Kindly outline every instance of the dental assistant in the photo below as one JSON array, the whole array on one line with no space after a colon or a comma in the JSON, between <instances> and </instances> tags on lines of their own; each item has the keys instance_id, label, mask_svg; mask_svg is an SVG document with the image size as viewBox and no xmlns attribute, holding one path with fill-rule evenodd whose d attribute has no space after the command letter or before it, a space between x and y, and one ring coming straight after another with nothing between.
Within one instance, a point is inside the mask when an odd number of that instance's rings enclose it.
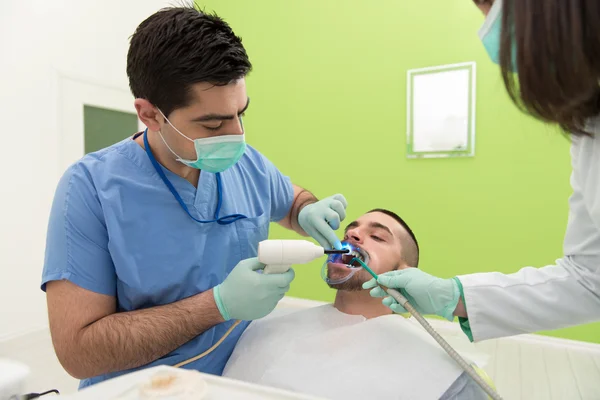
<instances>
[{"instance_id":1,"label":"dental assistant","mask_svg":"<svg viewBox=\"0 0 600 400\"><path fill-rule=\"evenodd\" d=\"M383 286L400 289L417 310L425 314L436 314L451 320L456 315L464 332L473 341L561 328L600 320L600 136L600 3L596 0L563 1L559 0L476 0L477 6L487 15L479 34L492 60L500 64L507 89L516 104L541 121L556 124L571 134L572 175L571 182L573 192L569 202L570 209L564 244L564 256L553 265L537 268L527 267L508 275L496 272L464 275L448 279L437 278L417 269L409 269L382 274L377 281ZM371 280L364 285L375 297L385 297L385 293ZM397 312L406 312L392 298L386 297L383 302Z\"/></svg>"},{"instance_id":2,"label":"dental assistant","mask_svg":"<svg viewBox=\"0 0 600 400\"><path fill-rule=\"evenodd\" d=\"M114 145L83 157L69 168L59 182L50 216L41 289L46 290L51 334L56 353L65 370L81 381L82 388L133 370L162 364L174 365L202 353L218 342L237 319L243 321L214 351L184 367L220 375L236 343L249 321L269 314L288 290L295 273L261 274L262 265L256 259L258 242L268 238L269 222L276 222L303 235L310 235L325 247L340 245L334 231L345 217L346 200L340 194L319 201L308 191L292 184L267 158L246 143L242 117L249 105L244 78L252 68L240 39L223 20L213 14L208 15L191 6L165 8L142 21L132 37L127 58L127 73L138 117L148 129ZM285 126L268 134L286 135Z\"/></svg>"}]
</instances>

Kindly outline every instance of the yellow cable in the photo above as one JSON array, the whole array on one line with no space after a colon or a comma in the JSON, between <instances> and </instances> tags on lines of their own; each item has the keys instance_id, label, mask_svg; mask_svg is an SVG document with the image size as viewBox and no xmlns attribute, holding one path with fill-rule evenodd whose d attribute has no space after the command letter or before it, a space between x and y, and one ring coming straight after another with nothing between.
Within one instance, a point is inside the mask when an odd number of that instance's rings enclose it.
<instances>
[{"instance_id":1,"label":"yellow cable","mask_svg":"<svg viewBox=\"0 0 600 400\"><path fill-rule=\"evenodd\" d=\"M213 351L228 337L235 327L241 323L241 320L236 320L235 322L227 331L221 338L221 339L210 348L203 353L186 360L173 366L179 368L192 362L204 357L209 354Z\"/></svg>"}]
</instances>

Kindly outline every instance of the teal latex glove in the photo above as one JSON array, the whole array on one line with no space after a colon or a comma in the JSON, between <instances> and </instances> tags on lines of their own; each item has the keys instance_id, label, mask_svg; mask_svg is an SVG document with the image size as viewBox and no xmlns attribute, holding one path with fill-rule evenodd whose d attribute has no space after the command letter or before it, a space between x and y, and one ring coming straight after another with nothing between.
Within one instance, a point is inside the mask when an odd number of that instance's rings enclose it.
<instances>
[{"instance_id":1,"label":"teal latex glove","mask_svg":"<svg viewBox=\"0 0 600 400\"><path fill-rule=\"evenodd\" d=\"M269 314L289 289L296 273L291 269L281 274L264 274L257 272L265 267L257 258L251 258L240 261L224 281L213 289L214 298L218 308L224 320L236 319L249 321L261 318Z\"/></svg>"},{"instance_id":2,"label":"teal latex glove","mask_svg":"<svg viewBox=\"0 0 600 400\"><path fill-rule=\"evenodd\" d=\"M458 303L460 296L460 290L457 283L454 279L444 279L435 277L416 268L409 268L405 269L393 271L379 275L377 281L374 278L363 284L363 289L372 289L370 293L372 297L384 297L383 304L387 306L397 313L406 313L407 311L382 289L378 285L399 290L404 297L408 300L419 313L424 315L433 314L443 317L450 321L454 319L453 313Z\"/></svg>"},{"instance_id":3,"label":"teal latex glove","mask_svg":"<svg viewBox=\"0 0 600 400\"><path fill-rule=\"evenodd\" d=\"M313 238L323 247L330 250L332 246L337 249L341 249L341 243L334 231L340 228L340 222L344 220L346 216L347 201L342 194L336 194L304 207L300 212L298 216L298 222L301 228L309 235Z\"/></svg>"}]
</instances>

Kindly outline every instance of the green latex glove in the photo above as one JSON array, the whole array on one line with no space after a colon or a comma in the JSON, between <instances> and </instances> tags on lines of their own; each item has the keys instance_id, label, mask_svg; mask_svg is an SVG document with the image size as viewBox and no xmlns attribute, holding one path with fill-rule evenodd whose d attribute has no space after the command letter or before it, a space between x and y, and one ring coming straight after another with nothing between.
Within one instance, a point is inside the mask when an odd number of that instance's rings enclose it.
<instances>
[{"instance_id":1,"label":"green latex glove","mask_svg":"<svg viewBox=\"0 0 600 400\"><path fill-rule=\"evenodd\" d=\"M267 315L273 310L289 289L296 273L291 269L281 274L264 274L257 272L265 267L256 257L240 261L224 281L213 289L214 299L223 318L227 321L231 319L250 321L261 318Z\"/></svg>"},{"instance_id":2,"label":"green latex glove","mask_svg":"<svg viewBox=\"0 0 600 400\"><path fill-rule=\"evenodd\" d=\"M298 222L301 228L309 235L317 241L320 245L326 249L331 249L332 246L337 249L341 249L341 243L334 231L340 228L340 222L344 220L346 216L347 201L342 194L336 194L304 207L300 212L298 216Z\"/></svg>"},{"instance_id":3,"label":"green latex glove","mask_svg":"<svg viewBox=\"0 0 600 400\"><path fill-rule=\"evenodd\" d=\"M453 313L458 303L460 296L460 292L459 287L455 279L444 279L435 277L416 268L409 268L405 269L393 271L379 275L376 282L374 278L363 284L363 289L371 289L370 294L374 297L384 297L383 304L387 306L397 313L406 313L407 311L377 285L379 284L385 287L399 290L402 294L419 313L424 315L433 314L443 317L450 321L454 319Z\"/></svg>"}]
</instances>

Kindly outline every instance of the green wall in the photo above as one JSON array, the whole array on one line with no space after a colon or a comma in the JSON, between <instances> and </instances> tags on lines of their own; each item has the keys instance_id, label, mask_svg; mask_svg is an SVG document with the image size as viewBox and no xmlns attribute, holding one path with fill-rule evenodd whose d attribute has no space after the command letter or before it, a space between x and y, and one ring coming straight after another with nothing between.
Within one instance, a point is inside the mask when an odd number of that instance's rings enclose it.
<instances>
[{"instance_id":1,"label":"green wall","mask_svg":"<svg viewBox=\"0 0 600 400\"><path fill-rule=\"evenodd\" d=\"M341 191L349 201L348 222L374 207L388 208L402 215L415 230L422 249L422 270L444 277L479 271L513 272L524 266L544 266L560 257L568 210L570 163L568 142L556 129L545 126L521 114L510 102L504 91L498 68L490 62L477 36L483 17L470 0L431 0L427 1L385 0L362 1L354 0L209 0L202 3L208 11L214 10L227 20L242 38L255 68L247 83L252 104L245 120L248 141L268 157L296 183L311 190L321 198ZM476 157L464 159L409 160L405 159L406 109L406 70L465 61L477 61ZM321 261L295 267L297 276L290 293L294 296L330 301L335 295L320 278ZM600 323L546 333L578 340L600 342ZM275 225L270 233L273 238L294 238L294 235Z\"/></svg>"},{"instance_id":2,"label":"green wall","mask_svg":"<svg viewBox=\"0 0 600 400\"><path fill-rule=\"evenodd\" d=\"M102 149L120 141L130 136L138 130L138 119L136 114L114 110L88 105L84 105L84 149L86 154L92 152Z\"/></svg>"}]
</instances>

